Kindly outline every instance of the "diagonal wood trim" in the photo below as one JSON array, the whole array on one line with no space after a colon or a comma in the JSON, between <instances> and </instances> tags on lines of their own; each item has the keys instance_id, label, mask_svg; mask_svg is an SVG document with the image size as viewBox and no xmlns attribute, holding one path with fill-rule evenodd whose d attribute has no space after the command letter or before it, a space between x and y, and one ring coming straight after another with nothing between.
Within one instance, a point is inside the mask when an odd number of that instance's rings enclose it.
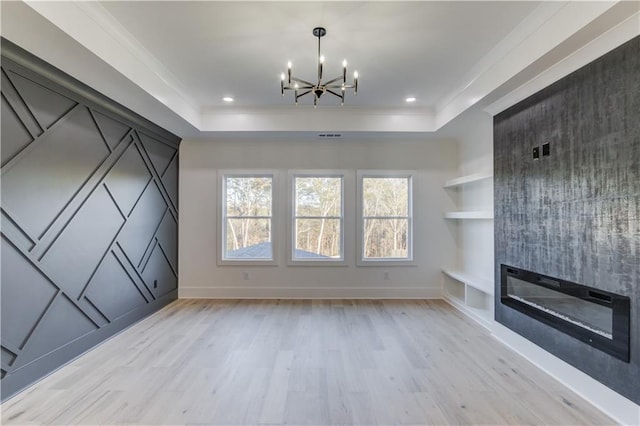
<instances>
[{"instance_id":1,"label":"diagonal wood trim","mask_svg":"<svg viewBox=\"0 0 640 426\"><path fill-rule=\"evenodd\" d=\"M40 79L44 78L56 85L61 93L75 100L82 99L83 103L89 107L129 123L134 127L143 129L158 138L164 143L177 148L181 140L177 136L163 129L134 112L126 108L48 63L35 56L4 38L0 39L2 47L3 67L10 62L22 68L32 75L38 76Z\"/></svg>"},{"instance_id":2,"label":"diagonal wood trim","mask_svg":"<svg viewBox=\"0 0 640 426\"><path fill-rule=\"evenodd\" d=\"M100 185L108 173L117 163L128 147L120 143L109 156L105 158L92 174L88 177L86 182L80 187L76 193L49 226L45 232L40 238L33 251L39 261L45 256L48 251L72 220L90 196Z\"/></svg>"},{"instance_id":3,"label":"diagonal wood trim","mask_svg":"<svg viewBox=\"0 0 640 426\"><path fill-rule=\"evenodd\" d=\"M148 153L145 148L141 140L140 136L136 133L137 141L137 145L140 149L144 161L156 184L160 190L162 196L165 202L174 215L177 218L177 210L172 201L165 187L161 177L155 170L152 163ZM170 161L166 169L167 170L171 163Z\"/></svg>"},{"instance_id":4,"label":"diagonal wood trim","mask_svg":"<svg viewBox=\"0 0 640 426\"><path fill-rule=\"evenodd\" d=\"M72 108L68 112L45 131L34 139L33 141L26 146L3 165L1 173L2 176L9 172L13 166L20 162L21 159L25 157L40 144L47 139L48 135L52 132L61 124L83 107L79 104L77 104Z\"/></svg>"},{"instance_id":5,"label":"diagonal wood trim","mask_svg":"<svg viewBox=\"0 0 640 426\"><path fill-rule=\"evenodd\" d=\"M4 68L1 70L2 86L2 95L12 109L30 135L34 139L43 132L37 121L15 87Z\"/></svg>"},{"instance_id":6,"label":"diagonal wood trim","mask_svg":"<svg viewBox=\"0 0 640 426\"><path fill-rule=\"evenodd\" d=\"M153 293L144 281L141 275L132 263L126 253L122 248L119 243L116 242L112 250L115 257L131 280L136 286L147 302L154 300Z\"/></svg>"}]
</instances>

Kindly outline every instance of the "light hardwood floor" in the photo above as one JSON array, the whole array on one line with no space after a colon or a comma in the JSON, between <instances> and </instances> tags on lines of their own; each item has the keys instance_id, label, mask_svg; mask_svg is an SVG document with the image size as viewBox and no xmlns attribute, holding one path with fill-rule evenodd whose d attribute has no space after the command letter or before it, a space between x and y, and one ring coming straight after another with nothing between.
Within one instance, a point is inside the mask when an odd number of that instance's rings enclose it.
<instances>
[{"instance_id":1,"label":"light hardwood floor","mask_svg":"<svg viewBox=\"0 0 640 426\"><path fill-rule=\"evenodd\" d=\"M279 424L307 425L362 424L556 424L561 425L610 424L614 422L566 388L491 337L489 333L442 301L265 300L255 301L179 300L81 357L2 405L2 424Z\"/></svg>"}]
</instances>

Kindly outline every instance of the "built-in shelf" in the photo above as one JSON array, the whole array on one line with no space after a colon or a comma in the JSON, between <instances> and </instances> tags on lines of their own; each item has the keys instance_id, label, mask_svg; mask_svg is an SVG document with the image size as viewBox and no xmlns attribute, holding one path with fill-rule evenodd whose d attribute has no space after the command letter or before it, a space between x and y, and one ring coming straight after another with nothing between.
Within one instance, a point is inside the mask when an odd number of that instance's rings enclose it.
<instances>
[{"instance_id":1,"label":"built-in shelf","mask_svg":"<svg viewBox=\"0 0 640 426\"><path fill-rule=\"evenodd\" d=\"M451 212L446 212L444 216L447 219L493 219L493 211L453 211Z\"/></svg>"},{"instance_id":2,"label":"built-in shelf","mask_svg":"<svg viewBox=\"0 0 640 426\"><path fill-rule=\"evenodd\" d=\"M446 299L452 304L472 317L485 327L490 328L493 317L493 283L489 280L474 277L462 271L447 269L442 269L446 277L444 286Z\"/></svg>"},{"instance_id":3,"label":"built-in shelf","mask_svg":"<svg viewBox=\"0 0 640 426\"><path fill-rule=\"evenodd\" d=\"M463 185L472 183L480 181L487 179L492 178L492 173L488 172L483 173L477 173L459 177L446 181L443 187L446 188L455 188Z\"/></svg>"},{"instance_id":4,"label":"built-in shelf","mask_svg":"<svg viewBox=\"0 0 640 426\"><path fill-rule=\"evenodd\" d=\"M479 243L468 246L463 238L468 231L475 237L485 234L484 230L492 229L493 211L491 193L492 173L487 170L458 177L445 182L443 186L449 199L454 201L456 211L449 211L444 213L444 218L448 220L475 220L471 223L467 222L453 227L459 257L448 264L469 265L476 270L486 270L477 266L473 259L465 259L465 255L471 258L476 257L475 253L468 252L468 250L475 250L485 244ZM444 268L443 272L444 276L444 293L446 300L484 326L490 329L493 323L494 303L494 285L493 280L479 278L463 270L457 270L453 268ZM485 259L484 252L481 258Z\"/></svg>"},{"instance_id":5,"label":"built-in shelf","mask_svg":"<svg viewBox=\"0 0 640 426\"><path fill-rule=\"evenodd\" d=\"M448 302L473 319L481 325L490 330L492 329L493 315L493 301L490 296L483 293L478 292L479 296L473 300L475 301L479 301L479 305L474 302L470 302L468 298L469 294L464 298L456 297L455 295L447 294L446 299Z\"/></svg>"},{"instance_id":6,"label":"built-in shelf","mask_svg":"<svg viewBox=\"0 0 640 426\"><path fill-rule=\"evenodd\" d=\"M443 272L448 276L468 286L472 287L485 293L490 295L494 295L494 286L492 281L485 279L472 276L462 271L455 270L449 269L443 269Z\"/></svg>"}]
</instances>

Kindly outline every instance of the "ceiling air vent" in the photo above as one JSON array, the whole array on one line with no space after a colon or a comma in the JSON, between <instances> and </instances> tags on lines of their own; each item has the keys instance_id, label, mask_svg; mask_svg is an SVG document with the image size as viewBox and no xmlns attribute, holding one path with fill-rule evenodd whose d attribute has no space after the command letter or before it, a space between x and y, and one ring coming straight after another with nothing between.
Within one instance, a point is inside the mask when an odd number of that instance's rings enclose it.
<instances>
[{"instance_id":1,"label":"ceiling air vent","mask_svg":"<svg viewBox=\"0 0 640 426\"><path fill-rule=\"evenodd\" d=\"M317 135L319 138L328 139L332 139L341 138L342 136L342 134L336 133L321 133Z\"/></svg>"}]
</instances>

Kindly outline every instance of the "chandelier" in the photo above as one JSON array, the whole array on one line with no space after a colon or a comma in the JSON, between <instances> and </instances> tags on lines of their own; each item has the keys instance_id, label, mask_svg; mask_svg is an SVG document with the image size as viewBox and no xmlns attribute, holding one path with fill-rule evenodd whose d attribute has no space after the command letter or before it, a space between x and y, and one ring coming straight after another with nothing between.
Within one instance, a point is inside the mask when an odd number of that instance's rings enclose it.
<instances>
[{"instance_id":1,"label":"chandelier","mask_svg":"<svg viewBox=\"0 0 640 426\"><path fill-rule=\"evenodd\" d=\"M333 95L341 99L341 105L344 105L345 93L347 89L354 89L354 94L357 95L358 85L358 71L353 72L353 84L347 84L347 60L343 60L343 66L342 75L325 82L322 81L323 75L324 56L321 55L321 38L326 35L326 29L322 27L317 27L313 29L313 35L318 38L318 63L317 68L318 72L317 83L314 83L292 76L292 64L289 60L287 74L281 73L281 93L283 97L286 90L293 90L294 94L295 104L298 104L298 99L308 94L313 94L314 99L313 104L317 107L317 102L323 94L328 93Z\"/></svg>"}]
</instances>

